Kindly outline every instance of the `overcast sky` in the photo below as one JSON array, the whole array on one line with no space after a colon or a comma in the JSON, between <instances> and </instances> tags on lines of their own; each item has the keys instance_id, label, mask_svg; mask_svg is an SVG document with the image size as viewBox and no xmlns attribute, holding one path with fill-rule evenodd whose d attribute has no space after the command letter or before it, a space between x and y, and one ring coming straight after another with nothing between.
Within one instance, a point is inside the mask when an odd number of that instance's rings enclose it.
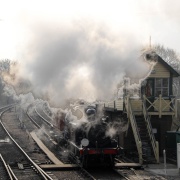
<instances>
[{"instance_id":1,"label":"overcast sky","mask_svg":"<svg viewBox=\"0 0 180 180\"><path fill-rule=\"evenodd\" d=\"M120 36L124 33L128 36L134 36L141 44L148 44L150 35L151 35L153 44L159 43L176 50L179 51L180 34L179 36L180 28L179 13L180 5L179 0L138 0L85 0L18 0L14 1L12 0L0 0L0 46L1 44L0 53L0 58L15 58L22 59L22 52L29 42L33 35L34 26L41 22L49 26L57 26L64 23L68 26L72 23L82 23L78 21L88 21L106 26L112 31ZM47 26L42 28L48 28Z\"/></svg>"},{"instance_id":2,"label":"overcast sky","mask_svg":"<svg viewBox=\"0 0 180 180\"><path fill-rule=\"evenodd\" d=\"M139 73L147 70L143 64L137 65L136 57L138 57L137 52L149 44L150 35L152 44L160 44L173 49L179 53L180 35L179 36L180 28L180 0L123 0L63 0L5 0L7 1L0 0L0 59L6 58L19 61L24 63L23 71L34 81L34 85L40 89L45 88L54 93L54 88L63 94L64 89L68 97L72 92L79 96L82 92L86 92L84 96L93 96L97 97L102 94L102 88L105 97L108 92L107 89L113 89L121 80L124 75L128 72L132 74L132 69L136 75L140 77Z\"/></svg>"}]
</instances>

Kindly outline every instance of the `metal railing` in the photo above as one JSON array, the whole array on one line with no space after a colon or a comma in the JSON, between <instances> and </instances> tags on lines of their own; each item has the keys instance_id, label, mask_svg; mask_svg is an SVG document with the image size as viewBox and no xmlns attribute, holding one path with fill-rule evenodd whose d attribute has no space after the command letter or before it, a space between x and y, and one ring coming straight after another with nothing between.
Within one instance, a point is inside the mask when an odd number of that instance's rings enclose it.
<instances>
[{"instance_id":1,"label":"metal railing","mask_svg":"<svg viewBox=\"0 0 180 180\"><path fill-rule=\"evenodd\" d=\"M142 109L143 107L144 120L145 118L146 125L150 139L152 146L155 157L157 163L159 163L159 144L157 140L156 142L154 135L152 131L152 128L149 115L148 114L148 110L147 112L145 97L143 99L142 107L143 105Z\"/></svg>"}]
</instances>

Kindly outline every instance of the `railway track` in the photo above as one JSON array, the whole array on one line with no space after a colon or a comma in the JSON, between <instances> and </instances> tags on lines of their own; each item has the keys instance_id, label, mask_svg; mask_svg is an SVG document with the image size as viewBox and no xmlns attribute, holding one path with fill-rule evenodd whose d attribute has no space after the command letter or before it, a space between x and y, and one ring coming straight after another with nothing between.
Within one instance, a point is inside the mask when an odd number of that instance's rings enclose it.
<instances>
[{"instance_id":1,"label":"railway track","mask_svg":"<svg viewBox=\"0 0 180 180\"><path fill-rule=\"evenodd\" d=\"M56 126L55 126L45 118L49 118L48 117L42 109L38 109L37 111L36 107L33 112L36 114L33 117L29 115L29 116L33 122L37 123L38 124L37 127L40 128L43 126L45 126L51 130L56 133L56 135L58 134L59 136L59 131ZM76 162L76 163L79 167L77 171L77 173L83 177L82 179L96 180L94 179L97 179L93 177L88 171L83 168ZM65 154L61 154L61 156L55 152L54 153L61 159L63 163L68 164L66 163L71 163L71 164L75 162L76 161L69 160L69 154L68 156L64 153ZM47 137L49 136L50 137L49 133L47 136ZM38 118L38 120L35 119ZM82 178L80 177L79 177L80 179Z\"/></svg>"},{"instance_id":2,"label":"railway track","mask_svg":"<svg viewBox=\"0 0 180 180\"><path fill-rule=\"evenodd\" d=\"M15 178L14 173L12 173L12 171L10 167L5 161L1 154L0 155L0 179L8 179L12 180L14 178L15 180L16 176Z\"/></svg>"},{"instance_id":3,"label":"railway track","mask_svg":"<svg viewBox=\"0 0 180 180\"><path fill-rule=\"evenodd\" d=\"M118 178L122 179L131 180L139 180L150 179L159 180L163 180L166 179L160 176L154 175L153 175L148 172L146 172L143 170L136 170L132 168L123 169L119 169L113 168L115 169L106 168L106 173L105 173L103 168L102 173L100 169L99 168L97 173L96 170L96 169L91 170L82 168L78 162L74 159L73 163L74 162L76 162L76 164L79 164L80 168L80 169L79 173L82 174L90 179L102 179L106 176L107 179L111 179L113 177L114 179L118 179ZM52 119L44 112L43 108L39 108L38 106L35 111L42 121L50 127L53 127L53 130L55 127L52 123ZM121 163L131 163L133 162L123 156L123 158L121 157L120 159L116 159L116 162ZM70 156L73 158L74 158L73 155ZM48 121L49 123L46 122Z\"/></svg>"},{"instance_id":4,"label":"railway track","mask_svg":"<svg viewBox=\"0 0 180 180\"><path fill-rule=\"evenodd\" d=\"M45 108L44 108L43 104L39 104L41 103L37 104L36 105L36 110L37 114L41 117L43 121L47 122L50 126L56 127L56 126L53 121L53 119L49 116L50 115L45 112Z\"/></svg>"},{"instance_id":5,"label":"railway track","mask_svg":"<svg viewBox=\"0 0 180 180\"><path fill-rule=\"evenodd\" d=\"M30 114L28 109L27 114L27 115L34 124L38 129L42 129L43 132L50 140L53 136L57 135L55 136L60 136L63 134L61 133L60 133L59 129L51 122L43 117L38 111L36 107L31 107Z\"/></svg>"},{"instance_id":6,"label":"railway track","mask_svg":"<svg viewBox=\"0 0 180 180\"><path fill-rule=\"evenodd\" d=\"M42 104L37 104L34 110L37 115L41 120L43 124L49 127L49 129L53 129L53 133L58 135L60 134L60 130L59 129L55 124L52 119L48 114L46 114L43 108L44 107L40 105Z\"/></svg>"},{"instance_id":7,"label":"railway track","mask_svg":"<svg viewBox=\"0 0 180 180\"><path fill-rule=\"evenodd\" d=\"M4 165L6 167L10 167L7 169L10 169L16 177L18 179L27 179L30 177L36 179L53 179L39 167L27 154L19 145L15 140L10 134L6 128L4 124L5 123L2 119L3 114L7 112L9 108L7 108L7 109L0 113L1 120L0 123L0 133L2 140L0 146L1 157L2 157L4 163L8 164L8 166Z\"/></svg>"},{"instance_id":8,"label":"railway track","mask_svg":"<svg viewBox=\"0 0 180 180\"><path fill-rule=\"evenodd\" d=\"M89 179L96 180L94 179L99 179L103 178L102 179L106 176L107 179L112 179L110 178L116 179L121 177L121 179L126 179L122 176L123 175L119 173L113 169L107 168L106 169L106 175L103 168L102 173L100 169L99 168L97 173L96 169L90 169L92 170L87 169L87 170L82 167L81 166L75 156L74 157L72 153L71 156L70 156L73 162L74 163L78 164L80 169L79 172L79 174L81 174ZM39 109L41 108L36 108L36 110L35 110L38 116L40 116L41 120L44 121L45 124L49 124L50 127L52 127L52 124L50 123L45 122L47 121L52 122L52 118L51 120L48 115L44 112L43 108Z\"/></svg>"},{"instance_id":9,"label":"railway track","mask_svg":"<svg viewBox=\"0 0 180 180\"><path fill-rule=\"evenodd\" d=\"M138 179L140 180L144 178L145 179L150 179L150 177L153 179L164 179L161 177L155 176L149 175L151 174L145 175L145 171L140 172L139 170L127 169L105 170L96 172L96 170L92 170L86 169L79 167L78 169L70 170L56 170L56 171L48 169L43 171L47 173L49 177L54 180L57 179L75 179L79 180L88 179L101 179L105 178L108 179L107 177L115 179L130 179L134 180ZM18 128L26 135L21 135L28 140L29 136L29 134L28 133L34 130L37 131L38 127L37 125L36 127L34 121L39 125L39 129L42 129L43 126L47 127L45 128L49 128L47 132L54 131L54 126L53 126L42 119L44 119L48 121L50 121L46 116L46 114L39 108L35 110L30 109L33 113L33 117L31 113L31 117L32 121L26 120L26 122L24 122L24 127L22 128ZM43 152L37 147L36 148L36 153L41 156L41 152L42 153L42 157L39 159L33 152L32 154L32 150L27 153L32 156L34 162L35 161L38 165L42 164L46 164L46 160L51 165L52 162L49 161L45 155L43 157ZM10 120L9 119L7 123L7 120L4 121L9 129L16 129L19 120L13 120L14 124L16 125L12 125ZM68 158L67 152L64 153L66 154L60 154L63 156L59 157L60 159L64 158L66 160L62 160L66 163L70 163L68 162L65 156ZM48 141L51 141L52 137L51 138L52 133L49 134L44 136L46 137ZM14 131L13 130L13 135L15 139L19 140L18 134L14 133ZM21 145L24 147L21 147L27 151L28 151L27 147L25 145ZM10 112L8 113L12 116L17 116L12 114L16 113L14 112ZM57 150L57 158L58 156L59 150L58 152ZM19 144L24 144L19 141ZM27 165L23 162L22 163L23 165Z\"/></svg>"},{"instance_id":10,"label":"railway track","mask_svg":"<svg viewBox=\"0 0 180 180\"><path fill-rule=\"evenodd\" d=\"M48 148L50 148L58 157L57 151L60 151L60 147L58 147L57 139L62 136L62 133L58 130L60 129L55 128L52 123L49 123L48 120L47 120L40 115L35 107L31 108L31 115L27 110L27 115L31 121L36 127L36 128L40 130L42 135L40 136L43 138L41 138ZM53 147L55 148L52 148Z\"/></svg>"}]
</instances>

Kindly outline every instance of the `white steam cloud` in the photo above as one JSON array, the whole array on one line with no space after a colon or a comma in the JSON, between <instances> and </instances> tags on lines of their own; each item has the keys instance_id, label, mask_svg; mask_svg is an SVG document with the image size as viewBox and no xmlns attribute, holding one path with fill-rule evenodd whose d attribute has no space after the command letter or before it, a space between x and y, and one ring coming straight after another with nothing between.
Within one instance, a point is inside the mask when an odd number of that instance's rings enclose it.
<instances>
[{"instance_id":1,"label":"white steam cloud","mask_svg":"<svg viewBox=\"0 0 180 180\"><path fill-rule=\"evenodd\" d=\"M49 27L43 24L36 25L32 30L34 35L34 37L28 47L28 51L26 51L24 57L25 59L23 69L23 75L30 79L34 88L34 92L38 95L42 93L50 96L50 100L56 104L62 103L65 99L72 98L79 98L94 102L97 99L110 99L116 89L117 84L122 81L124 76L129 74L131 76L135 79L141 78L148 72L149 68L145 62L141 62L139 59L141 47L140 45L133 36L126 39L122 35L113 34L107 26L103 26L85 22L80 25L78 23L68 26L61 24L61 26Z\"/></svg>"}]
</instances>

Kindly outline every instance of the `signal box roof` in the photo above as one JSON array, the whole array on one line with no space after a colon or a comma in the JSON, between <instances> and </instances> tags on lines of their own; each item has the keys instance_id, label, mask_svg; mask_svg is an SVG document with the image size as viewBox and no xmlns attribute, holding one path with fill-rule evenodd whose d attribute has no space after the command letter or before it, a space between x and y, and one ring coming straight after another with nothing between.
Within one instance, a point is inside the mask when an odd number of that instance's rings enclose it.
<instances>
[{"instance_id":1,"label":"signal box roof","mask_svg":"<svg viewBox=\"0 0 180 180\"><path fill-rule=\"evenodd\" d=\"M151 53L146 53L146 58L147 60L158 61L159 62L164 66L171 72L169 73L172 73L174 77L176 77L180 76L180 74L166 62L157 54L154 52L149 52Z\"/></svg>"}]
</instances>

